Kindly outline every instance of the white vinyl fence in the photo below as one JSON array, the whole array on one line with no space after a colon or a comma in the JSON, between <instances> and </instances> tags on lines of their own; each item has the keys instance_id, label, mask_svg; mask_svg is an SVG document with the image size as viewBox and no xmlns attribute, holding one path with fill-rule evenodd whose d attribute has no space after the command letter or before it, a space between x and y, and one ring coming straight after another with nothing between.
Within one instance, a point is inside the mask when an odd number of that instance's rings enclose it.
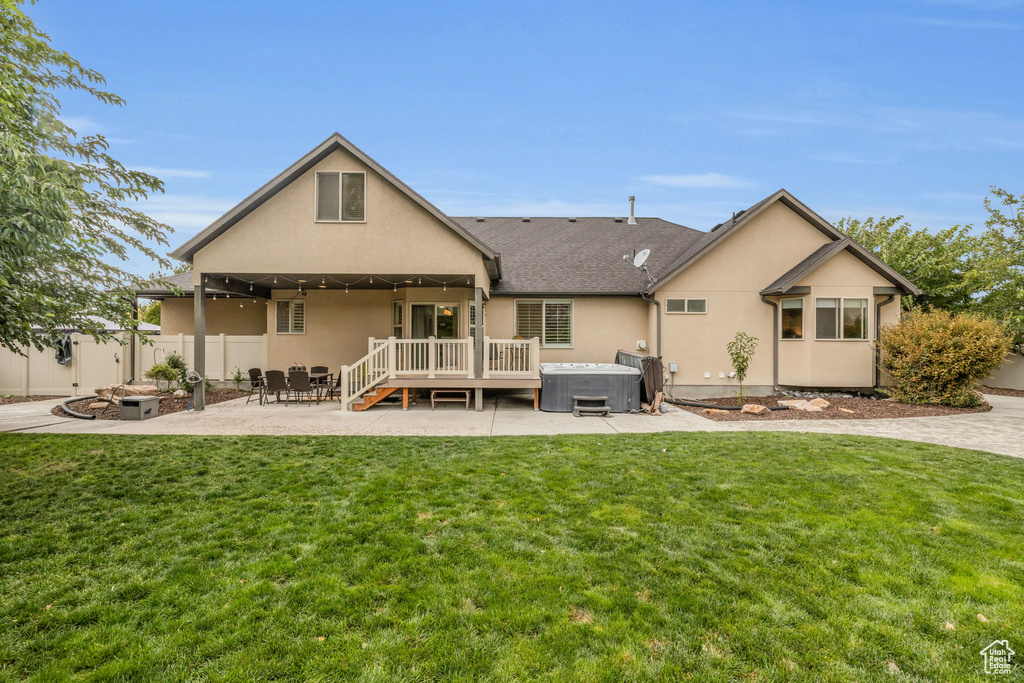
<instances>
[{"instance_id":1,"label":"white vinyl fence","mask_svg":"<svg viewBox=\"0 0 1024 683\"><path fill-rule=\"evenodd\" d=\"M1008 362L995 371L990 377L983 382L984 385L996 388L1024 390L1024 357L1014 354L1007 357Z\"/></svg>"},{"instance_id":2,"label":"white vinyl fence","mask_svg":"<svg viewBox=\"0 0 1024 683\"><path fill-rule=\"evenodd\" d=\"M71 334L71 361L66 365L57 364L54 348L38 351L33 348L27 350L26 355L17 354L6 349L0 349L0 394L19 395L48 395L81 396L92 395L97 387L124 382L127 374L131 346L115 343L97 344L91 336L77 334Z\"/></svg>"},{"instance_id":3,"label":"white vinyl fence","mask_svg":"<svg viewBox=\"0 0 1024 683\"><path fill-rule=\"evenodd\" d=\"M248 381L247 369L255 367L267 369L267 348L266 335L221 335L206 336L206 378L212 381L229 381L237 366ZM155 364L164 362L166 356L173 352L178 352L191 369L194 364L194 339L192 335L156 335L148 337L151 344L137 344L136 375L138 384L146 371Z\"/></svg>"},{"instance_id":4,"label":"white vinyl fence","mask_svg":"<svg viewBox=\"0 0 1024 683\"><path fill-rule=\"evenodd\" d=\"M54 349L47 349L41 352L31 348L24 356L0 348L0 394L86 396L94 394L97 388L126 381L131 375L130 361L131 345L115 343L97 344L89 335L71 334L72 359L69 364L62 366L56 362ZM247 369L253 367L266 368L266 336L213 335L206 338L206 377L212 381L229 381L237 366L247 378ZM179 352L189 366L193 366L194 341L192 335L156 335L148 337L152 344L136 343L135 383L147 383L143 375L151 366L164 360L170 352Z\"/></svg>"}]
</instances>

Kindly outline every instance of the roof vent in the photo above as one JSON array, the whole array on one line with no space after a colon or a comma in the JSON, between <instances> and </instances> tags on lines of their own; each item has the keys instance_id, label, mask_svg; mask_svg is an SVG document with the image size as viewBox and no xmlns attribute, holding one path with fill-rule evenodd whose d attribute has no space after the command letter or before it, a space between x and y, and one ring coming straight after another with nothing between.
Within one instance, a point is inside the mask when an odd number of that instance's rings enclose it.
<instances>
[{"instance_id":1,"label":"roof vent","mask_svg":"<svg viewBox=\"0 0 1024 683\"><path fill-rule=\"evenodd\" d=\"M568 218L568 221L572 223L577 222L577 218L573 217L569 217L571 218Z\"/></svg>"},{"instance_id":2,"label":"roof vent","mask_svg":"<svg viewBox=\"0 0 1024 683\"><path fill-rule=\"evenodd\" d=\"M627 223L631 225L636 225L637 223L634 213L635 201L635 196L630 196L629 199L630 208L629 217Z\"/></svg>"},{"instance_id":3,"label":"roof vent","mask_svg":"<svg viewBox=\"0 0 1024 683\"><path fill-rule=\"evenodd\" d=\"M531 219L528 217L523 217L522 220L522 222L530 222Z\"/></svg>"},{"instance_id":4,"label":"roof vent","mask_svg":"<svg viewBox=\"0 0 1024 683\"><path fill-rule=\"evenodd\" d=\"M485 219L482 217L477 217L476 220L476 222L484 222Z\"/></svg>"},{"instance_id":5,"label":"roof vent","mask_svg":"<svg viewBox=\"0 0 1024 683\"><path fill-rule=\"evenodd\" d=\"M622 223L623 219L621 218L613 218L614 222L618 223Z\"/></svg>"}]
</instances>

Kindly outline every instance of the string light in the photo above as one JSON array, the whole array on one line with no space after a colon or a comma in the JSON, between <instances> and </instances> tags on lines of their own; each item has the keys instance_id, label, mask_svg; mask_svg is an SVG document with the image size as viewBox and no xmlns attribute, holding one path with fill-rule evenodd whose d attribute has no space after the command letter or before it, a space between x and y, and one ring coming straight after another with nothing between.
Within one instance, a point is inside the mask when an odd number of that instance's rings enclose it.
<instances>
[{"instance_id":1,"label":"string light","mask_svg":"<svg viewBox=\"0 0 1024 683\"><path fill-rule=\"evenodd\" d=\"M349 287L347 283L345 286L345 289L346 295L349 291Z\"/></svg>"},{"instance_id":2,"label":"string light","mask_svg":"<svg viewBox=\"0 0 1024 683\"><path fill-rule=\"evenodd\" d=\"M397 282L394 286L394 291L397 292Z\"/></svg>"},{"instance_id":3,"label":"string light","mask_svg":"<svg viewBox=\"0 0 1024 683\"><path fill-rule=\"evenodd\" d=\"M253 285L254 284L250 283L249 290L251 293L253 290Z\"/></svg>"},{"instance_id":4,"label":"string light","mask_svg":"<svg viewBox=\"0 0 1024 683\"><path fill-rule=\"evenodd\" d=\"M273 283L274 284L276 285L278 281L277 282L277 277L275 274L274 278Z\"/></svg>"},{"instance_id":5,"label":"string light","mask_svg":"<svg viewBox=\"0 0 1024 683\"><path fill-rule=\"evenodd\" d=\"M418 284L421 285L422 285L422 277L418 277Z\"/></svg>"},{"instance_id":6,"label":"string light","mask_svg":"<svg viewBox=\"0 0 1024 683\"><path fill-rule=\"evenodd\" d=\"M447 287L447 283L445 282L443 286L443 291L445 291L446 293Z\"/></svg>"},{"instance_id":7,"label":"string light","mask_svg":"<svg viewBox=\"0 0 1024 683\"><path fill-rule=\"evenodd\" d=\"M373 284L373 279L372 274L369 278L369 283L372 284Z\"/></svg>"}]
</instances>

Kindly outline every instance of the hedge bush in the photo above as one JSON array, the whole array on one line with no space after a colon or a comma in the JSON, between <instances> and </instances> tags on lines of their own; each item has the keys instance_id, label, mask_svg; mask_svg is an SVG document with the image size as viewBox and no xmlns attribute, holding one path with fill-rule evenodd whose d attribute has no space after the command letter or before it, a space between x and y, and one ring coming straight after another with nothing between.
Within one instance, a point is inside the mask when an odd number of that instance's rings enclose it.
<instances>
[{"instance_id":1,"label":"hedge bush","mask_svg":"<svg viewBox=\"0 0 1024 683\"><path fill-rule=\"evenodd\" d=\"M996 321L973 314L955 314L942 310L926 311L917 310L905 314L898 324L883 326L880 337L881 363L894 383L889 392L894 399L905 403L946 405L960 407L978 406L982 402L975 386L1003 363L1011 348L1010 340L1004 328Z\"/></svg>"}]
</instances>

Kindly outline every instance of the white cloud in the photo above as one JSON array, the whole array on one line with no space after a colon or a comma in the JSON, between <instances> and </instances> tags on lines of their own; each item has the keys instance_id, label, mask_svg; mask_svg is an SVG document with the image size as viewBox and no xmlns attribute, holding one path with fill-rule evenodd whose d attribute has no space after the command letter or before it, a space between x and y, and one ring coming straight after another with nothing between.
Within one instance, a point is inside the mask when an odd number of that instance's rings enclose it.
<instances>
[{"instance_id":1,"label":"white cloud","mask_svg":"<svg viewBox=\"0 0 1024 683\"><path fill-rule=\"evenodd\" d=\"M134 207L155 219L170 226L175 229L175 234L171 236L170 240L174 246L183 241L198 230L206 227L235 205L234 201L179 194L152 195L148 200L136 203Z\"/></svg>"},{"instance_id":2,"label":"white cloud","mask_svg":"<svg viewBox=\"0 0 1024 683\"><path fill-rule=\"evenodd\" d=\"M134 169L136 170L156 176L161 179L170 178L190 178L195 179L208 178L212 175L209 171L203 170L180 169L157 167L141 166Z\"/></svg>"},{"instance_id":3,"label":"white cloud","mask_svg":"<svg viewBox=\"0 0 1024 683\"><path fill-rule=\"evenodd\" d=\"M641 180L646 183L668 187L688 189L719 189L748 188L755 187L757 183L741 177L712 172L702 174L684 174L680 175L664 174L643 176Z\"/></svg>"},{"instance_id":4,"label":"white cloud","mask_svg":"<svg viewBox=\"0 0 1024 683\"><path fill-rule=\"evenodd\" d=\"M85 116L61 116L60 120L75 131L77 135L82 136L100 133L104 128L92 118Z\"/></svg>"},{"instance_id":5,"label":"white cloud","mask_svg":"<svg viewBox=\"0 0 1024 683\"><path fill-rule=\"evenodd\" d=\"M815 155L813 155L809 158L815 161L835 163L865 165L892 164L901 160L896 156L880 156L860 155L840 152Z\"/></svg>"},{"instance_id":6,"label":"white cloud","mask_svg":"<svg viewBox=\"0 0 1024 683\"><path fill-rule=\"evenodd\" d=\"M1021 30L1021 25L1008 22L992 20L950 19L921 17L912 19L913 23L920 25L946 28L980 30Z\"/></svg>"}]
</instances>

